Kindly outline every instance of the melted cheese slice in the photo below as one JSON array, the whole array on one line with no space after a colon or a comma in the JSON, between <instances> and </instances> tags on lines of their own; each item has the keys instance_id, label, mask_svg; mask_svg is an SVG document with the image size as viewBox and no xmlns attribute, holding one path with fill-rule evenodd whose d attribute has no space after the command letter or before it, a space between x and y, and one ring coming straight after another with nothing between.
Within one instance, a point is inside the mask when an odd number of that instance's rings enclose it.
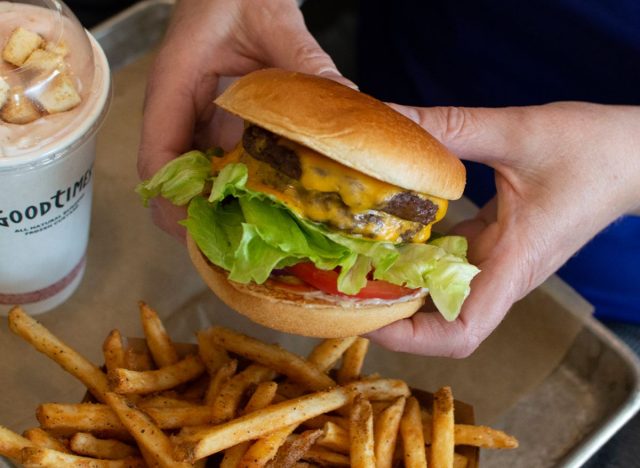
<instances>
[{"instance_id":1,"label":"melted cheese slice","mask_svg":"<svg viewBox=\"0 0 640 468\"><path fill-rule=\"evenodd\" d=\"M242 162L248 166L247 188L274 196L280 200L299 216L317 222L325 223L339 230L380 241L401 242L399 241L426 242L431 235L431 225L444 217L448 204L447 200L421 194L421 197L428 199L438 207L433 223L425 226L415 222L405 220L375 209L403 190L393 185L383 182L343 165L292 141L281 138L278 143L295 151L299 158L302 172L299 182L283 182L283 177L268 164L258 160L245 153L241 143L232 151L222 158L212 158L213 172L219 172L225 165L235 162ZM343 202L336 202L336 193ZM325 193L329 196L318 196Z\"/></svg>"}]
</instances>

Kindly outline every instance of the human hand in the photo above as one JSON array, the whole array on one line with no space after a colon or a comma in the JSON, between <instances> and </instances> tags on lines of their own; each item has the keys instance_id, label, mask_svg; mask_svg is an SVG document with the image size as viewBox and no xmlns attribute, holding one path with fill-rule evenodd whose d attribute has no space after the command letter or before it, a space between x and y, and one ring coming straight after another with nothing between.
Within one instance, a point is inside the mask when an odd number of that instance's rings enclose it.
<instances>
[{"instance_id":1,"label":"human hand","mask_svg":"<svg viewBox=\"0 0 640 468\"><path fill-rule=\"evenodd\" d=\"M345 82L332 61L306 29L302 15L294 0L274 0L259 2L247 0L190 0L178 2L163 44L156 58L149 77L144 112L143 129L138 161L138 173L143 180L149 178L166 163L182 153L195 148L204 149L216 145L229 150L239 139L242 129L242 121L216 108L212 101L230 80L224 77L240 76L259 68L276 67L324 76ZM184 238L184 229L176 222L187 217L184 208L176 207L158 197L152 201L152 215L156 224L177 237Z\"/></svg>"},{"instance_id":2,"label":"human hand","mask_svg":"<svg viewBox=\"0 0 640 468\"><path fill-rule=\"evenodd\" d=\"M419 354L462 358L472 353L500 322L513 304L555 272L567 259L616 218L637 208L640 203L640 107L612 106L566 102L541 106L497 109L463 108L416 108L393 106L425 128L461 158L486 164L495 169L497 194L475 217L454 227L454 232L466 236L469 241L469 260L480 268L481 272L472 282L472 290L457 321L447 322L439 314L422 312L372 333L370 337L387 348Z\"/></svg>"}]
</instances>

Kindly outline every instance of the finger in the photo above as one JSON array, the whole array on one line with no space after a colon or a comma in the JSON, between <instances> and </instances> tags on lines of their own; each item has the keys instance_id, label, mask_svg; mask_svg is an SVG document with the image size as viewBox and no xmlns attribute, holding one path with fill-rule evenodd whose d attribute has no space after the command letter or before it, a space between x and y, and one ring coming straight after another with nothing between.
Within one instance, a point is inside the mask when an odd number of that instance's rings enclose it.
<instances>
[{"instance_id":1,"label":"finger","mask_svg":"<svg viewBox=\"0 0 640 468\"><path fill-rule=\"evenodd\" d=\"M296 7L296 11L290 14L279 28L280 32L263 52L266 58L265 63L270 66L326 77L350 87L358 89L354 83L342 76L331 57L323 50L306 28L301 12Z\"/></svg>"},{"instance_id":2,"label":"finger","mask_svg":"<svg viewBox=\"0 0 640 468\"><path fill-rule=\"evenodd\" d=\"M163 52L157 58L149 77L145 101L143 124L138 162L138 171L141 178L146 179L150 177L165 164L180 154L191 149L193 135L196 122L196 109L194 103L195 84L190 73L180 73L175 70L183 69L171 57L171 52Z\"/></svg>"},{"instance_id":3,"label":"finger","mask_svg":"<svg viewBox=\"0 0 640 468\"><path fill-rule=\"evenodd\" d=\"M455 321L448 322L437 312L419 312L409 319L401 320L370 334L372 340L392 350L427 356L440 356L458 358L468 357L500 323L516 298L513 277L517 273L508 268L501 268L504 262L500 261L493 264L480 264L482 270L472 283L472 292L466 300L460 315Z\"/></svg>"},{"instance_id":4,"label":"finger","mask_svg":"<svg viewBox=\"0 0 640 468\"><path fill-rule=\"evenodd\" d=\"M178 222L187 218L186 208L171 204L168 200L158 197L151 200L150 204L153 222L162 229L174 237L184 242L186 237L186 229Z\"/></svg>"},{"instance_id":5,"label":"finger","mask_svg":"<svg viewBox=\"0 0 640 468\"><path fill-rule=\"evenodd\" d=\"M523 108L480 108L458 107L435 107L431 108L404 106L393 103L389 105L424 128L457 155L463 159L484 163L493 167L508 163L522 153L518 150L524 140L523 135L527 127L526 122L527 110Z\"/></svg>"}]
</instances>

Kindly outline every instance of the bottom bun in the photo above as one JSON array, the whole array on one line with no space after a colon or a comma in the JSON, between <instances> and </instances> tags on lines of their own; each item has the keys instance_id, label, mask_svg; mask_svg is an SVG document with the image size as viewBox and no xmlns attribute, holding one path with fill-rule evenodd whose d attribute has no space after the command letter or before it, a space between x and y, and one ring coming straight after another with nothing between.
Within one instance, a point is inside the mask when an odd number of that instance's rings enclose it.
<instances>
[{"instance_id":1,"label":"bottom bun","mask_svg":"<svg viewBox=\"0 0 640 468\"><path fill-rule=\"evenodd\" d=\"M412 316L424 304L426 294L395 301L386 301L382 304L352 300L338 301L322 299L321 295L298 294L266 284L260 285L254 283L242 284L228 280L226 272L222 269L211 264L204 256L192 238L187 234L187 244L190 257L199 274L212 291L228 306L255 322L267 327L289 333L305 336L325 338L335 338L359 335L375 330L398 320Z\"/></svg>"}]
</instances>

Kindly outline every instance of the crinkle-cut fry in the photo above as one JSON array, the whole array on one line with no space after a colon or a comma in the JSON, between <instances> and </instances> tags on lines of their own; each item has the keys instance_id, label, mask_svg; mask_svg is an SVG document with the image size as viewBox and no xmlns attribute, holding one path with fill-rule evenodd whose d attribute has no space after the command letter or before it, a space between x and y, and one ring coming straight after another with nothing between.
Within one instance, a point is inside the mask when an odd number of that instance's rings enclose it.
<instances>
[{"instance_id":1,"label":"crinkle-cut fry","mask_svg":"<svg viewBox=\"0 0 640 468\"><path fill-rule=\"evenodd\" d=\"M41 428L32 428L24 431L23 436L32 442L34 446L51 449L66 453L70 453L69 449L62 440L55 437L51 434Z\"/></svg>"},{"instance_id":2,"label":"crinkle-cut fry","mask_svg":"<svg viewBox=\"0 0 640 468\"><path fill-rule=\"evenodd\" d=\"M308 361L276 345L264 343L258 340L222 327L212 327L210 333L214 343L231 352L235 353L274 370L279 374L285 375L293 381L310 390L317 391L335 386L335 381Z\"/></svg>"},{"instance_id":3,"label":"crinkle-cut fry","mask_svg":"<svg viewBox=\"0 0 640 468\"><path fill-rule=\"evenodd\" d=\"M336 379L340 385L359 379L369 345L369 340L358 336L353 343L345 352L341 365L338 369Z\"/></svg>"},{"instance_id":4,"label":"crinkle-cut fry","mask_svg":"<svg viewBox=\"0 0 640 468\"><path fill-rule=\"evenodd\" d=\"M116 393L123 394L147 394L170 389L199 377L206 370L198 355L188 355L183 359L174 364L163 367L161 369L146 371L135 371L127 369L115 369L109 372L108 377L112 388Z\"/></svg>"},{"instance_id":5,"label":"crinkle-cut fry","mask_svg":"<svg viewBox=\"0 0 640 468\"><path fill-rule=\"evenodd\" d=\"M391 468L396 447L397 438L401 419L406 401L406 397L399 397L376 417L374 424L375 458L377 468Z\"/></svg>"},{"instance_id":6,"label":"crinkle-cut fry","mask_svg":"<svg viewBox=\"0 0 640 468\"><path fill-rule=\"evenodd\" d=\"M410 390L406 382L398 379L384 379L367 379L355 381L348 384L345 387L354 394L360 394L368 400L391 400L403 396L407 397L410 396Z\"/></svg>"},{"instance_id":7,"label":"crinkle-cut fry","mask_svg":"<svg viewBox=\"0 0 640 468\"><path fill-rule=\"evenodd\" d=\"M266 464L267 468L294 468L316 441L322 434L322 429L308 430L287 439L283 445L279 448L275 457Z\"/></svg>"},{"instance_id":8,"label":"crinkle-cut fry","mask_svg":"<svg viewBox=\"0 0 640 468\"><path fill-rule=\"evenodd\" d=\"M373 414L370 402L361 395L357 395L351 405L350 424L350 428L349 432L350 438L350 460L352 468L375 468L374 430L373 427Z\"/></svg>"},{"instance_id":9,"label":"crinkle-cut fry","mask_svg":"<svg viewBox=\"0 0 640 468\"><path fill-rule=\"evenodd\" d=\"M72 467L95 468L144 468L147 466L142 458L129 458L117 460L108 460L85 457L57 451L51 449L35 447L27 447L22 450L22 464L24 468L49 468Z\"/></svg>"},{"instance_id":10,"label":"crinkle-cut fry","mask_svg":"<svg viewBox=\"0 0 640 468\"><path fill-rule=\"evenodd\" d=\"M77 454L95 458L111 460L117 460L132 457L140 457L140 453L136 448L115 439L100 439L89 433L78 432L69 440L70 448Z\"/></svg>"},{"instance_id":11,"label":"crinkle-cut fry","mask_svg":"<svg viewBox=\"0 0 640 468\"><path fill-rule=\"evenodd\" d=\"M432 438L429 465L433 468L451 468L453 464L455 440L454 437L454 404L452 392L450 387L446 386L439 389L434 395L432 418Z\"/></svg>"},{"instance_id":12,"label":"crinkle-cut fry","mask_svg":"<svg viewBox=\"0 0 640 468\"><path fill-rule=\"evenodd\" d=\"M274 371L261 365L252 364L239 373L235 375L222 386L213 404L212 410L214 421L220 422L229 420L236 416L243 396L248 389L262 382L274 379L276 375Z\"/></svg>"},{"instance_id":13,"label":"crinkle-cut fry","mask_svg":"<svg viewBox=\"0 0 640 468\"><path fill-rule=\"evenodd\" d=\"M170 440L152 420L152 419L127 401L126 398L113 392L105 394L107 403L116 414L121 422L135 439L147 463L151 466L156 466L164 468L186 468L191 465L178 461L173 457L174 447Z\"/></svg>"},{"instance_id":14,"label":"crinkle-cut fry","mask_svg":"<svg viewBox=\"0 0 640 468\"><path fill-rule=\"evenodd\" d=\"M260 438L251 444L238 464L238 468L261 468L266 466L268 462L276 456L279 449L293 432L297 428L298 424L292 424L272 432Z\"/></svg>"},{"instance_id":15,"label":"crinkle-cut fry","mask_svg":"<svg viewBox=\"0 0 640 468\"><path fill-rule=\"evenodd\" d=\"M314 446L309 449L303 459L319 464L323 466L327 465L332 466L344 466L348 467L351 466L349 457L343 454L340 454L320 447Z\"/></svg>"},{"instance_id":16,"label":"crinkle-cut fry","mask_svg":"<svg viewBox=\"0 0 640 468\"><path fill-rule=\"evenodd\" d=\"M28 315L19 307L14 307L9 313L9 326L12 331L23 338L39 351L53 360L69 373L81 381L99 401L104 401L104 396L109 390L107 377L99 368L90 362L76 351L64 343L38 322Z\"/></svg>"},{"instance_id":17,"label":"crinkle-cut fry","mask_svg":"<svg viewBox=\"0 0 640 468\"><path fill-rule=\"evenodd\" d=\"M350 437L348 428L346 429L328 420L323 427L323 435L317 440L317 445L321 446L330 450L348 455L350 450Z\"/></svg>"},{"instance_id":18,"label":"crinkle-cut fry","mask_svg":"<svg viewBox=\"0 0 640 468\"><path fill-rule=\"evenodd\" d=\"M325 339L315 347L309 355L307 359L319 369L323 372L328 372L340 359L348 348L353 344L357 337L348 337L346 338L339 338Z\"/></svg>"},{"instance_id":19,"label":"crinkle-cut fry","mask_svg":"<svg viewBox=\"0 0 640 468\"><path fill-rule=\"evenodd\" d=\"M287 426L300 423L317 415L329 412L348 404L349 400L349 393L343 387L337 387L332 389L307 395L291 400L284 401L247 414L233 420L208 428L178 439L177 452L182 460L194 461L221 451L229 447L248 440L253 440L264 436L269 433Z\"/></svg>"},{"instance_id":20,"label":"crinkle-cut fry","mask_svg":"<svg viewBox=\"0 0 640 468\"><path fill-rule=\"evenodd\" d=\"M21 462L21 452L23 448L35 446L33 442L3 426L0 426L0 454L18 462Z\"/></svg>"},{"instance_id":21,"label":"crinkle-cut fry","mask_svg":"<svg viewBox=\"0 0 640 468\"><path fill-rule=\"evenodd\" d=\"M213 405L221 390L233 376L236 372L238 364L237 360L233 359L228 361L221 366L211 378L209 384L205 397L205 404L209 405Z\"/></svg>"},{"instance_id":22,"label":"crinkle-cut fry","mask_svg":"<svg viewBox=\"0 0 640 468\"><path fill-rule=\"evenodd\" d=\"M108 335L103 344L103 351L105 368L109 371L119 368L126 368L127 364L126 355L123 344L122 337L118 329L114 329Z\"/></svg>"},{"instance_id":23,"label":"crinkle-cut fry","mask_svg":"<svg viewBox=\"0 0 640 468\"><path fill-rule=\"evenodd\" d=\"M481 426L461 424L455 424L454 430L455 445L466 445L492 449L511 449L519 447L518 440L514 437L509 435L502 431L485 426Z\"/></svg>"},{"instance_id":24,"label":"crinkle-cut fry","mask_svg":"<svg viewBox=\"0 0 640 468\"><path fill-rule=\"evenodd\" d=\"M178 354L174 345L156 311L141 300L139 306L141 321L146 341L154 361L159 368L175 364L179 361Z\"/></svg>"},{"instance_id":25,"label":"crinkle-cut fry","mask_svg":"<svg viewBox=\"0 0 640 468\"><path fill-rule=\"evenodd\" d=\"M198 350L201 358L205 365L210 376L214 376L220 368L230 360L228 353L222 348L213 343L210 337L210 329L208 330L204 330L197 332Z\"/></svg>"},{"instance_id":26,"label":"crinkle-cut fry","mask_svg":"<svg viewBox=\"0 0 640 468\"><path fill-rule=\"evenodd\" d=\"M420 405L418 401L415 397L409 397L407 400L404 413L400 422L400 433L402 441L404 464L405 468L425 468L427 463Z\"/></svg>"},{"instance_id":27,"label":"crinkle-cut fry","mask_svg":"<svg viewBox=\"0 0 640 468\"><path fill-rule=\"evenodd\" d=\"M271 404L275 396L278 385L272 381L259 383L241 414L247 414L265 407ZM229 448L225 450L225 453L219 468L237 468L242 458L250 445L250 441L246 441Z\"/></svg>"}]
</instances>

